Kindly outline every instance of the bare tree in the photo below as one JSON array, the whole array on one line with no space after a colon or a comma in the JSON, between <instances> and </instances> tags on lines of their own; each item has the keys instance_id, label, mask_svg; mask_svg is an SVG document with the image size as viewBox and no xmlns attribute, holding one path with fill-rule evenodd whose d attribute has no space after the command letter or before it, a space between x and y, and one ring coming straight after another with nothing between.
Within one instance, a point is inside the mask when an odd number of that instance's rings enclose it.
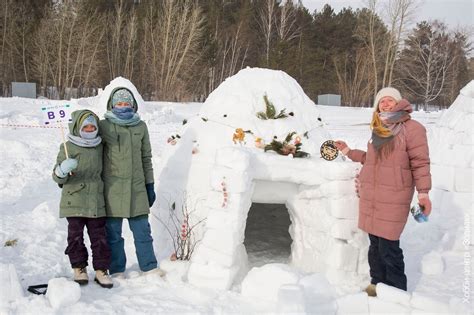
<instances>
[{"instance_id":1,"label":"bare tree","mask_svg":"<svg viewBox=\"0 0 474 315\"><path fill-rule=\"evenodd\" d=\"M280 8L279 17L276 21L276 30L278 37L281 41L286 41L288 42L298 37L301 32L301 28L297 24L297 16L296 11L298 7L294 4L292 0L287 0Z\"/></svg>"},{"instance_id":2,"label":"bare tree","mask_svg":"<svg viewBox=\"0 0 474 315\"><path fill-rule=\"evenodd\" d=\"M355 56L347 52L333 58L336 73L338 80L338 90L340 91L342 98L342 103L349 106L354 106L358 107L363 106L370 97L372 92L373 78L371 75L371 61L366 57L368 53L368 47L360 48L355 51Z\"/></svg>"},{"instance_id":3,"label":"bare tree","mask_svg":"<svg viewBox=\"0 0 474 315\"><path fill-rule=\"evenodd\" d=\"M358 36L365 41L368 48L372 64L372 75L374 79L373 92L374 97L380 87L392 86L394 66L399 53L401 43L405 34L405 30L411 18L417 7L417 0L387 0L382 7L379 0L366 0L366 6L370 13L366 22L358 28ZM380 27L381 20L379 16L385 17L388 23L388 29L383 31Z\"/></svg>"},{"instance_id":4,"label":"bare tree","mask_svg":"<svg viewBox=\"0 0 474 315\"><path fill-rule=\"evenodd\" d=\"M376 13L378 10L378 0L368 0L367 5L368 11L363 11L360 15L359 20L359 24L356 31L356 36L362 40L366 45L368 54L370 57L372 71L373 85L372 89L374 98L379 88L379 81L380 63L384 41L386 36L385 31L379 27L381 22Z\"/></svg>"},{"instance_id":5,"label":"bare tree","mask_svg":"<svg viewBox=\"0 0 474 315\"><path fill-rule=\"evenodd\" d=\"M1 43L0 54L0 61L2 93L4 95L8 94L10 82L19 80L28 82L30 79L29 66L29 62L31 51L31 42L33 27L33 22L31 18L29 10L24 3L10 0L5 0L0 6L0 39Z\"/></svg>"},{"instance_id":6,"label":"bare tree","mask_svg":"<svg viewBox=\"0 0 474 315\"><path fill-rule=\"evenodd\" d=\"M134 60L136 49L135 51L135 46L137 38L137 30L138 28L137 15L134 9L129 10L126 0L120 0L116 3L114 11L109 13L105 19L104 26L108 28L107 32L111 35L107 37L107 43L106 47L107 59L109 70L109 76L112 78L122 75L130 79L133 79Z\"/></svg>"},{"instance_id":7,"label":"bare tree","mask_svg":"<svg viewBox=\"0 0 474 315\"><path fill-rule=\"evenodd\" d=\"M199 41L202 35L203 16L200 9L193 1L187 0L181 1L165 0L157 5L151 1L147 10L147 16L145 20L145 28L149 38L147 42L151 50L148 60L150 67L153 72L155 97L168 100L176 100L183 96L186 90L186 78L192 70L192 67L200 57L199 46Z\"/></svg>"},{"instance_id":8,"label":"bare tree","mask_svg":"<svg viewBox=\"0 0 474 315\"><path fill-rule=\"evenodd\" d=\"M261 8L259 9L257 17L257 21L264 39L264 44L266 65L268 66L269 62L269 58L271 47L271 40L273 36L275 26L274 26L277 7L275 0L264 0Z\"/></svg>"},{"instance_id":9,"label":"bare tree","mask_svg":"<svg viewBox=\"0 0 474 315\"><path fill-rule=\"evenodd\" d=\"M246 60L249 46L249 43L245 44L242 38L243 21L240 21L236 28L231 30L222 30L218 27L216 27L216 31L214 35L214 39L217 43L216 61L215 65L209 68L208 93L212 91L229 76L231 76L243 68Z\"/></svg>"},{"instance_id":10,"label":"bare tree","mask_svg":"<svg viewBox=\"0 0 474 315\"><path fill-rule=\"evenodd\" d=\"M415 11L418 5L417 0L389 0L386 7L386 10L384 10L387 14L389 26L389 31L388 42L385 43L385 62L383 74L382 86L384 87L392 85L393 73L394 65L399 53L399 48L407 25L411 20L412 15Z\"/></svg>"},{"instance_id":11,"label":"bare tree","mask_svg":"<svg viewBox=\"0 0 474 315\"><path fill-rule=\"evenodd\" d=\"M66 2L57 4L54 10L50 10L41 22L38 28L32 60L33 73L39 81L42 95L52 98L71 98L74 89L79 87L84 88L91 84L91 79L100 69L97 55L104 32L98 22L100 18L95 11L84 14L79 13L86 8L80 6L85 3Z\"/></svg>"},{"instance_id":12,"label":"bare tree","mask_svg":"<svg viewBox=\"0 0 474 315\"><path fill-rule=\"evenodd\" d=\"M413 34L407 41L407 45L402 54L400 62L401 66L401 80L405 88L416 98L421 99L425 108L441 94L447 82L448 74L453 63L453 58L451 58L449 46L450 38L445 25L437 21L430 23L425 22L419 23Z\"/></svg>"}]
</instances>

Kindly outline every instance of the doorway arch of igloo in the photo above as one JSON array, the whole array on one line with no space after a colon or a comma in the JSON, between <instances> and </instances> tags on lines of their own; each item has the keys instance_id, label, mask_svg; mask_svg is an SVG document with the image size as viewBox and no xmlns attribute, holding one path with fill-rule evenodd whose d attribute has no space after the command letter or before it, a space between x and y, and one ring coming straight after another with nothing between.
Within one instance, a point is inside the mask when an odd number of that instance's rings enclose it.
<instances>
[{"instance_id":1,"label":"doorway arch of igloo","mask_svg":"<svg viewBox=\"0 0 474 315\"><path fill-rule=\"evenodd\" d=\"M291 218L290 234L292 239L290 264L306 272L320 272L326 274L329 281L335 284L346 280L350 277L368 274L367 254L368 244L366 234L357 229L358 201L353 189L353 180L357 165L340 161L327 161L316 159L292 159L274 154L257 152L243 147L226 147L217 150L214 167L210 171L210 189L202 206L206 215L206 223L201 239L191 260L188 272L188 281L193 285L218 289L228 289L248 272L248 261L244 241L247 215L252 202L259 199L259 189L255 190L256 183L270 182L274 185L289 185L294 187L293 191L287 195L285 203ZM224 181L229 200L223 205L223 186ZM281 199L276 202L283 203Z\"/></svg>"}]
</instances>

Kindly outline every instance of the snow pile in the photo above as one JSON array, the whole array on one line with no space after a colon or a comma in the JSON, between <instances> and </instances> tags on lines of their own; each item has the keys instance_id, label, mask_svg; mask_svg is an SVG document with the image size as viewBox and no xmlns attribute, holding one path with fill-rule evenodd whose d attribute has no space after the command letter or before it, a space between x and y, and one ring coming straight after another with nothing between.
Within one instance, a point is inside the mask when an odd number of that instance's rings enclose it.
<instances>
[{"instance_id":1,"label":"snow pile","mask_svg":"<svg viewBox=\"0 0 474 315\"><path fill-rule=\"evenodd\" d=\"M46 296L48 298L51 305L54 309L58 309L63 307L70 306L78 302L81 296L81 292L79 284L65 278L56 278L49 280L48 285Z\"/></svg>"},{"instance_id":2,"label":"snow pile","mask_svg":"<svg viewBox=\"0 0 474 315\"><path fill-rule=\"evenodd\" d=\"M290 292L280 292L283 286L288 285L293 285L297 284L300 277L291 267L281 264L268 264L261 267L256 267L251 270L250 271L242 282L242 288L241 292L243 296L274 301L278 301L282 296L286 298ZM297 295L301 295L298 292ZM294 289L290 291L295 291Z\"/></svg>"},{"instance_id":3,"label":"snow pile","mask_svg":"<svg viewBox=\"0 0 474 315\"><path fill-rule=\"evenodd\" d=\"M12 264L0 264L0 313L8 313L8 308L10 303L22 297L23 297L23 291L19 280L17 274L15 266Z\"/></svg>"},{"instance_id":4,"label":"snow pile","mask_svg":"<svg viewBox=\"0 0 474 315\"><path fill-rule=\"evenodd\" d=\"M430 275L435 275L443 273L444 269L444 264L442 255L439 252L433 251L423 257L421 264L423 274Z\"/></svg>"}]
</instances>

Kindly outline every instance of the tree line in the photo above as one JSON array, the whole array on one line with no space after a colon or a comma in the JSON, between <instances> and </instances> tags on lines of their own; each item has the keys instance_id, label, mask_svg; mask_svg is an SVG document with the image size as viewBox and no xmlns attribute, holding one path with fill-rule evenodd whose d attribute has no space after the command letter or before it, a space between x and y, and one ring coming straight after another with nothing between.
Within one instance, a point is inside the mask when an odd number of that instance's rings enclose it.
<instances>
[{"instance_id":1,"label":"tree line","mask_svg":"<svg viewBox=\"0 0 474 315\"><path fill-rule=\"evenodd\" d=\"M300 1L261 0L35 0L3 0L0 9L0 96L11 96L11 82L36 82L38 95L53 99L63 99L95 95L98 89L117 76L123 76L134 81L145 100L180 101L203 101L223 80L248 66L282 70L293 76L313 100L320 94L341 94L343 106L369 106L377 90L385 86L396 86L415 104L449 106L462 88L472 77L469 56L472 49L467 31L461 29L451 30L441 21L423 21L409 28L417 4L417 0L368 0L365 8L355 10L346 8L337 13L327 4L321 11L309 12Z\"/></svg>"}]
</instances>

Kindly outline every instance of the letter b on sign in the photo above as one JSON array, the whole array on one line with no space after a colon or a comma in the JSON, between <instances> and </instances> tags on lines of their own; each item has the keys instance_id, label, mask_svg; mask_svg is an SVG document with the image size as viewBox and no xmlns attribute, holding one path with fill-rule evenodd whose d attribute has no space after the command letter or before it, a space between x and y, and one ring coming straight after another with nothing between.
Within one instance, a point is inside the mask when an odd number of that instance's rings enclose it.
<instances>
[{"instance_id":1,"label":"letter b on sign","mask_svg":"<svg viewBox=\"0 0 474 315\"><path fill-rule=\"evenodd\" d=\"M49 119L54 119L55 117L54 112L50 111L48 111L47 114Z\"/></svg>"}]
</instances>

